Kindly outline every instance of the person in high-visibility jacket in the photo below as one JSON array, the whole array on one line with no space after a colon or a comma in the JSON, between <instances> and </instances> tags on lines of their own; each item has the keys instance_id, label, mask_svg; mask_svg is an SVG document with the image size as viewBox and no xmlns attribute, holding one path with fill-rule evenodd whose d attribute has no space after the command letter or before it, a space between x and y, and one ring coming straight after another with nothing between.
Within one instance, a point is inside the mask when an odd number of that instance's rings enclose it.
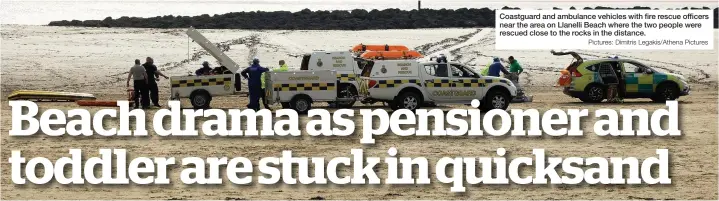
<instances>
[{"instance_id":1,"label":"person in high-visibility jacket","mask_svg":"<svg viewBox=\"0 0 719 201\"><path fill-rule=\"evenodd\" d=\"M492 63L488 64L486 66L480 73L482 76L488 76L489 72L489 67L490 67Z\"/></svg>"},{"instance_id":2,"label":"person in high-visibility jacket","mask_svg":"<svg viewBox=\"0 0 719 201\"><path fill-rule=\"evenodd\" d=\"M261 93L260 97L262 100L263 104L266 109L270 109L265 100L266 96L266 93L264 93L265 85L265 76L267 72L261 74L261 87L263 91L263 93ZM279 63L280 67L277 69L273 69L270 71L277 72L286 72L288 71L288 67L285 63L284 60L280 60Z\"/></svg>"},{"instance_id":3,"label":"person in high-visibility jacket","mask_svg":"<svg viewBox=\"0 0 719 201\"><path fill-rule=\"evenodd\" d=\"M287 65L286 65L284 60L280 60L279 63L280 66L278 70L276 71L283 72L287 72L289 70Z\"/></svg>"}]
</instances>

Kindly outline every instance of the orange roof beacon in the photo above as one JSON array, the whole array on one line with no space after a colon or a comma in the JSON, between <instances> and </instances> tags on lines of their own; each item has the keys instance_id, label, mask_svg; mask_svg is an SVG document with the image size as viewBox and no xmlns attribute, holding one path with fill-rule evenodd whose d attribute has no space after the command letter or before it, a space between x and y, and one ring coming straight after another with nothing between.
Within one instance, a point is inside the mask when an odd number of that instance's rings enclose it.
<instances>
[{"instance_id":1,"label":"orange roof beacon","mask_svg":"<svg viewBox=\"0 0 719 201\"><path fill-rule=\"evenodd\" d=\"M389 59L409 59L422 58L423 56L422 54L416 51L412 50L408 51L368 51L360 55L361 58L368 59L384 59L382 60Z\"/></svg>"},{"instance_id":2,"label":"orange roof beacon","mask_svg":"<svg viewBox=\"0 0 719 201\"><path fill-rule=\"evenodd\" d=\"M382 45L371 45L357 44L359 45L355 45L352 49L352 52L356 52L375 51L407 51L410 49L409 48L403 45L386 45L388 44Z\"/></svg>"}]
</instances>

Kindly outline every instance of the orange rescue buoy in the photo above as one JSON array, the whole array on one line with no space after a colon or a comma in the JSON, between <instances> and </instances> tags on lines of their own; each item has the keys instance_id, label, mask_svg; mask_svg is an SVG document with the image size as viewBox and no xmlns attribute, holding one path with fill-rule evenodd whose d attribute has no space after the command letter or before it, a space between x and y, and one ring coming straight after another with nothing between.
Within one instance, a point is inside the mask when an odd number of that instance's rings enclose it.
<instances>
[{"instance_id":1,"label":"orange rescue buoy","mask_svg":"<svg viewBox=\"0 0 719 201\"><path fill-rule=\"evenodd\" d=\"M412 50L413 51L369 51L364 53L360 55L361 58L368 59L410 59L419 58L423 57L423 55L416 51Z\"/></svg>"},{"instance_id":2,"label":"orange rescue buoy","mask_svg":"<svg viewBox=\"0 0 719 201\"><path fill-rule=\"evenodd\" d=\"M356 52L375 51L407 51L410 49L409 48L403 45L386 45L388 44L382 45L371 45L357 44L359 45L355 45L352 49L352 52Z\"/></svg>"}]
</instances>

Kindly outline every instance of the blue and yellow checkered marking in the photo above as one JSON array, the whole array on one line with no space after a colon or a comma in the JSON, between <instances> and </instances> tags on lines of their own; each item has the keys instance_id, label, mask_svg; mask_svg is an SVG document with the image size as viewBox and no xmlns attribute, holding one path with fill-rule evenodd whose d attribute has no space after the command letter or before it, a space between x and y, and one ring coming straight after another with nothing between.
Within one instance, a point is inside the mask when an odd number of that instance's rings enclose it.
<instances>
[{"instance_id":1,"label":"blue and yellow checkered marking","mask_svg":"<svg viewBox=\"0 0 719 201\"><path fill-rule=\"evenodd\" d=\"M434 79L430 80L425 80L425 84L427 87L446 88L452 87L453 81L449 79Z\"/></svg>"},{"instance_id":2,"label":"blue and yellow checkered marking","mask_svg":"<svg viewBox=\"0 0 719 201\"><path fill-rule=\"evenodd\" d=\"M459 79L455 81L448 79L434 79L425 81L427 87L438 87L442 88L455 87L484 87L488 84L495 83L503 83L508 84L507 80L499 79L492 79L483 78L479 79Z\"/></svg>"},{"instance_id":3,"label":"blue and yellow checkered marking","mask_svg":"<svg viewBox=\"0 0 719 201\"><path fill-rule=\"evenodd\" d=\"M336 84L334 83L298 83L294 84L274 84L273 87L276 91L312 91L331 90L335 90L336 88Z\"/></svg>"},{"instance_id":4,"label":"blue and yellow checkered marking","mask_svg":"<svg viewBox=\"0 0 719 201\"><path fill-rule=\"evenodd\" d=\"M482 79L461 79L456 81L454 87L485 87L486 80Z\"/></svg>"},{"instance_id":5,"label":"blue and yellow checkered marking","mask_svg":"<svg viewBox=\"0 0 719 201\"><path fill-rule=\"evenodd\" d=\"M337 77L339 81L344 82L355 81L357 78L357 74L338 74Z\"/></svg>"},{"instance_id":6,"label":"blue and yellow checkered marking","mask_svg":"<svg viewBox=\"0 0 719 201\"><path fill-rule=\"evenodd\" d=\"M377 84L372 88L388 88L399 87L400 85L407 84L416 84L420 86L421 86L421 83L418 81L420 80L412 79L406 79L402 80L377 80L378 84Z\"/></svg>"},{"instance_id":7,"label":"blue and yellow checkered marking","mask_svg":"<svg viewBox=\"0 0 719 201\"><path fill-rule=\"evenodd\" d=\"M200 79L178 80L173 80L171 84L171 87L175 88L176 87L189 87L206 86L210 86L223 85L227 82L231 82L233 78L229 77L224 77L226 78L216 78Z\"/></svg>"}]
</instances>

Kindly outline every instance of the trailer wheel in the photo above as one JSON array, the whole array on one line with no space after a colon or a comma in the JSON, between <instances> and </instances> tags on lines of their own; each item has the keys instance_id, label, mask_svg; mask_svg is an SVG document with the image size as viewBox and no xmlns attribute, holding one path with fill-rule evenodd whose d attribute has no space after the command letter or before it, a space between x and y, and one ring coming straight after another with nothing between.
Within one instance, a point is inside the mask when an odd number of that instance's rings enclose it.
<instances>
[{"instance_id":1,"label":"trailer wheel","mask_svg":"<svg viewBox=\"0 0 719 201\"><path fill-rule=\"evenodd\" d=\"M206 91L194 91L190 96L190 101L192 105L195 109L205 109L209 108L211 100L211 98L210 94Z\"/></svg>"},{"instance_id":2,"label":"trailer wheel","mask_svg":"<svg viewBox=\"0 0 719 201\"><path fill-rule=\"evenodd\" d=\"M305 114L311 109L311 105L312 101L308 96L304 95L299 95L295 97L289 103L291 109L295 110L299 114Z\"/></svg>"}]
</instances>

